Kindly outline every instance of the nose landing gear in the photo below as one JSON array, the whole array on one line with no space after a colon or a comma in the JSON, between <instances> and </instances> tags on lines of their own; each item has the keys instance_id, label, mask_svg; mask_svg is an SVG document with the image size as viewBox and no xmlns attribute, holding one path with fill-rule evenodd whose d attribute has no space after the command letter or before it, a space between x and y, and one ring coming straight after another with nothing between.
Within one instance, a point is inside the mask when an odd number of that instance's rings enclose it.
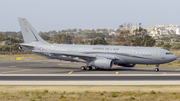
<instances>
[{"instance_id":1,"label":"nose landing gear","mask_svg":"<svg viewBox=\"0 0 180 101\"><path fill-rule=\"evenodd\" d=\"M158 72L159 70L159 68L155 68L155 71Z\"/></svg>"},{"instance_id":2,"label":"nose landing gear","mask_svg":"<svg viewBox=\"0 0 180 101\"><path fill-rule=\"evenodd\" d=\"M156 64L156 66L155 71L158 72L159 70L158 66L159 68L159 64Z\"/></svg>"}]
</instances>

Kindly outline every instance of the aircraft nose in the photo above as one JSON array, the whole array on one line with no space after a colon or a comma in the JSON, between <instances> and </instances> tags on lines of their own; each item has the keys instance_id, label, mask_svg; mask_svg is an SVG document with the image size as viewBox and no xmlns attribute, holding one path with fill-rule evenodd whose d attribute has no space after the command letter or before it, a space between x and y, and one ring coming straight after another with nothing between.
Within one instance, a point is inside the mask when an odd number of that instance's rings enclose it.
<instances>
[{"instance_id":1,"label":"aircraft nose","mask_svg":"<svg viewBox=\"0 0 180 101\"><path fill-rule=\"evenodd\" d=\"M169 55L167 58L167 62L171 62L177 59L177 56L173 55Z\"/></svg>"},{"instance_id":2,"label":"aircraft nose","mask_svg":"<svg viewBox=\"0 0 180 101\"><path fill-rule=\"evenodd\" d=\"M177 58L177 56L173 55L173 60L176 60Z\"/></svg>"}]
</instances>

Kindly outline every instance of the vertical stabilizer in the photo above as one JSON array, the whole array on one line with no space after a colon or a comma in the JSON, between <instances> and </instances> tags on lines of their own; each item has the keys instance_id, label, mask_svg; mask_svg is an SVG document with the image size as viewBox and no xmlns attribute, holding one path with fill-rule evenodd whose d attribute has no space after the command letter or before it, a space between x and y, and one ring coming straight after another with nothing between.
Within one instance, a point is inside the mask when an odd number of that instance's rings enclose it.
<instances>
[{"instance_id":1,"label":"vertical stabilizer","mask_svg":"<svg viewBox=\"0 0 180 101\"><path fill-rule=\"evenodd\" d=\"M47 43L47 42L43 40L31 25L27 20L26 18L18 18L22 33L24 40L25 43L36 42L38 42Z\"/></svg>"}]
</instances>

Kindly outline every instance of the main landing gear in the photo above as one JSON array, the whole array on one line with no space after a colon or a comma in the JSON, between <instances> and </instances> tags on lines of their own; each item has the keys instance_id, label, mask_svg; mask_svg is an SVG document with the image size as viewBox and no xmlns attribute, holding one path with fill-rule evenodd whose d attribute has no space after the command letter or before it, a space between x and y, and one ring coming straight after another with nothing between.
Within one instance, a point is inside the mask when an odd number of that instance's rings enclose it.
<instances>
[{"instance_id":1,"label":"main landing gear","mask_svg":"<svg viewBox=\"0 0 180 101\"><path fill-rule=\"evenodd\" d=\"M92 70L92 66L81 66L81 68L79 68L83 71L84 70Z\"/></svg>"},{"instance_id":2,"label":"main landing gear","mask_svg":"<svg viewBox=\"0 0 180 101\"><path fill-rule=\"evenodd\" d=\"M159 64L156 64L156 66L155 71L158 72L159 70L158 66L159 68Z\"/></svg>"},{"instance_id":3,"label":"main landing gear","mask_svg":"<svg viewBox=\"0 0 180 101\"><path fill-rule=\"evenodd\" d=\"M86 62L86 66L81 66L81 68L79 68L83 71L84 70L92 70L92 66L89 66L89 63L91 62L87 61Z\"/></svg>"}]
</instances>

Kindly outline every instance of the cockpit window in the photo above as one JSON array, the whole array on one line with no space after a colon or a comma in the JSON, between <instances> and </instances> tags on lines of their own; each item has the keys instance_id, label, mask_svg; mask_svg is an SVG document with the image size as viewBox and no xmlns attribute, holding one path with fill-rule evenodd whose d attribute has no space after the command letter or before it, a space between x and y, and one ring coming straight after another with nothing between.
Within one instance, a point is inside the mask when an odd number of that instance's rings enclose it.
<instances>
[{"instance_id":1,"label":"cockpit window","mask_svg":"<svg viewBox=\"0 0 180 101\"><path fill-rule=\"evenodd\" d=\"M174 55L172 53L168 52L167 51L166 55Z\"/></svg>"}]
</instances>

